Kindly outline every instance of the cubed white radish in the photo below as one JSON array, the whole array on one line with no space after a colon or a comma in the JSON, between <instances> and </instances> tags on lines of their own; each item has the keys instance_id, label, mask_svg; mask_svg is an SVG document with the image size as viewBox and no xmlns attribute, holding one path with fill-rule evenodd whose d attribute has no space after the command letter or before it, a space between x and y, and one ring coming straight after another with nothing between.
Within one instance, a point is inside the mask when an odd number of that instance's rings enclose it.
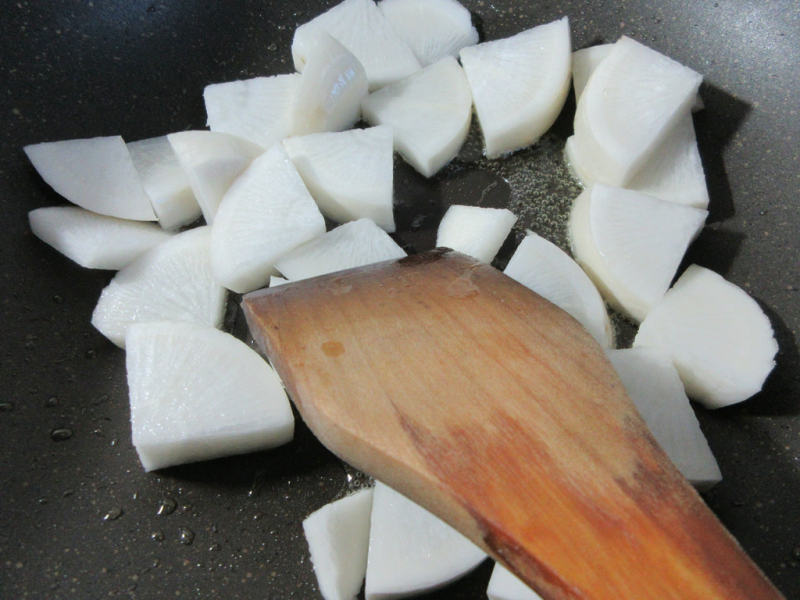
<instances>
[{"instance_id":1,"label":"cubed white radish","mask_svg":"<svg viewBox=\"0 0 800 600\"><path fill-rule=\"evenodd\" d=\"M475 108L484 138L486 155L492 158L533 144L549 129L560 113L569 91L571 67L571 46L569 20L565 17L557 21L532 28L510 37L463 48L459 54L472 92Z\"/></svg>"},{"instance_id":2,"label":"cubed white radish","mask_svg":"<svg viewBox=\"0 0 800 600\"><path fill-rule=\"evenodd\" d=\"M359 594L366 572L373 489L366 488L326 505L308 516L302 523L320 593L325 600L353 600Z\"/></svg>"},{"instance_id":3,"label":"cubed white radish","mask_svg":"<svg viewBox=\"0 0 800 600\"><path fill-rule=\"evenodd\" d=\"M268 287L273 287L284 284L289 282L289 280L283 277L275 275L270 276L269 283Z\"/></svg>"},{"instance_id":4,"label":"cubed white radish","mask_svg":"<svg viewBox=\"0 0 800 600\"><path fill-rule=\"evenodd\" d=\"M32 232L39 238L81 266L88 268L117 270L122 268L140 255L154 246L170 238L172 234L153 224L120 219L97 214L78 207L66 206L58 206L35 209L29 212L29 220Z\"/></svg>"},{"instance_id":5,"label":"cubed white radish","mask_svg":"<svg viewBox=\"0 0 800 600\"><path fill-rule=\"evenodd\" d=\"M434 515L394 490L379 482L374 489L365 591L365 600L385 600L410 596L439 588L459 578L477 566L485 557L484 552L464 536Z\"/></svg>"},{"instance_id":6,"label":"cubed white radish","mask_svg":"<svg viewBox=\"0 0 800 600\"><path fill-rule=\"evenodd\" d=\"M479 36L468 10L456 0L380 0L378 6L397 34L408 44L423 67L433 64L445 56L458 57L459 49L478 43Z\"/></svg>"},{"instance_id":7,"label":"cubed white radish","mask_svg":"<svg viewBox=\"0 0 800 600\"><path fill-rule=\"evenodd\" d=\"M307 187L324 215L340 223L361 218L369 218L388 232L396 231L393 212L393 137L391 127L380 126L371 128L332 133L321 133L298 137L291 137L284 140L284 146Z\"/></svg>"},{"instance_id":8,"label":"cubed white radish","mask_svg":"<svg viewBox=\"0 0 800 600\"><path fill-rule=\"evenodd\" d=\"M327 131L338 131L350 128L360 119L360 102L368 93L366 74L361 64L352 53L327 33L318 34L307 53L307 60L291 113L291 133L299 135Z\"/></svg>"},{"instance_id":9,"label":"cubed white radish","mask_svg":"<svg viewBox=\"0 0 800 600\"><path fill-rule=\"evenodd\" d=\"M681 276L660 302L651 311L641 325L634 341L634 347L654 347L668 354L676 367L689 396L710 408L717 408L743 401L760 391L765 380L775 365L774 358L778 348L770 322L755 300L740 288L713 271L693 264Z\"/></svg>"},{"instance_id":10,"label":"cubed white radish","mask_svg":"<svg viewBox=\"0 0 800 600\"><path fill-rule=\"evenodd\" d=\"M601 44L578 50L573 52L572 61L573 86L575 91L575 95L576 101L578 101L588 80L592 73L604 58L606 58L614 46L611 42L606 44ZM698 93L691 108L693 112L701 110L704 108L702 99Z\"/></svg>"},{"instance_id":11,"label":"cubed white radish","mask_svg":"<svg viewBox=\"0 0 800 600\"><path fill-rule=\"evenodd\" d=\"M625 187L668 201L704 209L708 207L709 197L704 172L697 144L692 117L687 113L678 122L641 169ZM580 157L576 151L575 136L569 136L565 146L565 158L574 175L586 186L591 176L580 162Z\"/></svg>"},{"instance_id":12,"label":"cubed white radish","mask_svg":"<svg viewBox=\"0 0 800 600\"><path fill-rule=\"evenodd\" d=\"M292 44L292 54L295 68L300 72L304 71L311 50L317 38L324 33L331 35L354 55L364 67L371 91L387 84L404 78L421 68L411 49L398 35L372 0L345 0L296 29Z\"/></svg>"},{"instance_id":13,"label":"cubed white radish","mask_svg":"<svg viewBox=\"0 0 800 600\"><path fill-rule=\"evenodd\" d=\"M198 130L170 133L167 137L182 167L187 175L189 182L207 223L212 224L222 198L232 183L249 165L253 159L265 151L262 147L243 138L224 133Z\"/></svg>"},{"instance_id":14,"label":"cubed white radish","mask_svg":"<svg viewBox=\"0 0 800 600\"><path fill-rule=\"evenodd\" d=\"M586 185L597 182L612 185L625 185L640 170L683 115L688 112L696 96L702 77L694 71L624 35L614 46L608 56L602 60L590 77L577 105L574 126L574 153L583 170Z\"/></svg>"},{"instance_id":15,"label":"cubed white radish","mask_svg":"<svg viewBox=\"0 0 800 600\"><path fill-rule=\"evenodd\" d=\"M365 119L373 125L388 125L393 129L394 147L409 164L426 177L432 176L457 155L468 133L472 112L470 91L463 71L454 58L447 57L405 79L387 86L369 95L362 103L362 112Z\"/></svg>"},{"instance_id":16,"label":"cubed white radish","mask_svg":"<svg viewBox=\"0 0 800 600\"><path fill-rule=\"evenodd\" d=\"M214 221L211 244L211 260L214 276L220 284L236 292L244 293L265 285L273 271L274 262L284 254L303 243L325 232L325 225L323 217L281 144L277 144L254 161L234 182L223 198Z\"/></svg>"},{"instance_id":17,"label":"cubed white radish","mask_svg":"<svg viewBox=\"0 0 800 600\"><path fill-rule=\"evenodd\" d=\"M579 100L589 78L600 63L610 54L614 44L599 44L596 46L590 46L587 48L583 48L572 53L572 87L575 88L575 101Z\"/></svg>"},{"instance_id":18,"label":"cubed white radish","mask_svg":"<svg viewBox=\"0 0 800 600\"><path fill-rule=\"evenodd\" d=\"M119 271L103 291L92 315L92 325L116 345L125 348L125 336L130 324L165 320L187 322L214 327L221 326L225 307L226 291L214 280L210 265L210 249L211 233L209 227L200 227L177 234L143 254Z\"/></svg>"},{"instance_id":19,"label":"cubed white radish","mask_svg":"<svg viewBox=\"0 0 800 600\"><path fill-rule=\"evenodd\" d=\"M160 136L128 143L127 146L134 164L140 176L145 190L149 197L156 215L161 226L166 229L175 229L193 222L201 216L201 210L196 200L187 175L181 165L166 136Z\"/></svg>"},{"instance_id":20,"label":"cubed white radish","mask_svg":"<svg viewBox=\"0 0 800 600\"><path fill-rule=\"evenodd\" d=\"M627 187L669 201L704 209L708 207L709 199L704 170L698 148L692 116L687 112L678 122L638 173L633 177Z\"/></svg>"},{"instance_id":21,"label":"cubed white radish","mask_svg":"<svg viewBox=\"0 0 800 600\"><path fill-rule=\"evenodd\" d=\"M229 334L210 327L180 322L151 322L131 325L126 336L126 360L133 444L146 471L180 464L266 449L288 442L293 437L294 421L290 405L277 374L255 351Z\"/></svg>"},{"instance_id":22,"label":"cubed white radish","mask_svg":"<svg viewBox=\"0 0 800 600\"><path fill-rule=\"evenodd\" d=\"M490 600L541 600L541 597L521 580L499 563L496 562L487 589L487 598Z\"/></svg>"},{"instance_id":23,"label":"cubed white radish","mask_svg":"<svg viewBox=\"0 0 800 600\"><path fill-rule=\"evenodd\" d=\"M290 280L304 279L324 274L406 256L406 252L382 229L369 219L359 219L340 226L295 248L277 260L275 267Z\"/></svg>"},{"instance_id":24,"label":"cubed white radish","mask_svg":"<svg viewBox=\"0 0 800 600\"><path fill-rule=\"evenodd\" d=\"M151 221L158 220L132 160L127 146L120 136L85 138L42 143L25 146L24 151L40 176L58 193L71 202L93 212L124 219Z\"/></svg>"},{"instance_id":25,"label":"cubed white radish","mask_svg":"<svg viewBox=\"0 0 800 600\"><path fill-rule=\"evenodd\" d=\"M635 321L639 323L666 292L689 245L701 230L708 211L658 199L636 191L596 184L579 195L574 202L568 225L573 254L610 304Z\"/></svg>"},{"instance_id":26,"label":"cubed white radish","mask_svg":"<svg viewBox=\"0 0 800 600\"><path fill-rule=\"evenodd\" d=\"M515 251L503 272L567 312L582 324L602 347L611 347L614 343L614 335L605 305L597 289L583 270L570 256L555 245L532 232L528 233Z\"/></svg>"},{"instance_id":27,"label":"cubed white radish","mask_svg":"<svg viewBox=\"0 0 800 600\"><path fill-rule=\"evenodd\" d=\"M301 81L300 74L293 73L213 84L206 86L204 90L204 98L209 128L214 131L235 135L266 148L292 134L292 112Z\"/></svg>"},{"instance_id":28,"label":"cubed white radish","mask_svg":"<svg viewBox=\"0 0 800 600\"><path fill-rule=\"evenodd\" d=\"M628 394L656 440L682 474L698 489L706 490L722 480L722 475L687 397L682 382L669 356L654 348L636 348L609 351L607 355L618 374Z\"/></svg>"},{"instance_id":29,"label":"cubed white radish","mask_svg":"<svg viewBox=\"0 0 800 600\"><path fill-rule=\"evenodd\" d=\"M510 232L517 219L515 215L507 209L488 208L462 205L453 205L448 208L440 223L437 233L436 246L450 248L471 256L480 261L488 263L492 261Z\"/></svg>"}]
</instances>

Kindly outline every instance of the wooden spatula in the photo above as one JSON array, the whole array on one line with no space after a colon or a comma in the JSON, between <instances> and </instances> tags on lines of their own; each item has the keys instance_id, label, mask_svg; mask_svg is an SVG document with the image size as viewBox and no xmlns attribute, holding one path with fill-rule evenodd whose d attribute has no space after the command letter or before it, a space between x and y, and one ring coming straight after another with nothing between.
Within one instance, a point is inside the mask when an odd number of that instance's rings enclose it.
<instances>
[{"instance_id":1,"label":"wooden spatula","mask_svg":"<svg viewBox=\"0 0 800 600\"><path fill-rule=\"evenodd\" d=\"M444 519L517 574L545 599L770 600L782 597L727 532L654 441L598 345L573 318L492 267L451 251L440 250L250 293L242 303L252 333L278 371L304 420L323 443L342 459L380 479Z\"/></svg>"}]
</instances>

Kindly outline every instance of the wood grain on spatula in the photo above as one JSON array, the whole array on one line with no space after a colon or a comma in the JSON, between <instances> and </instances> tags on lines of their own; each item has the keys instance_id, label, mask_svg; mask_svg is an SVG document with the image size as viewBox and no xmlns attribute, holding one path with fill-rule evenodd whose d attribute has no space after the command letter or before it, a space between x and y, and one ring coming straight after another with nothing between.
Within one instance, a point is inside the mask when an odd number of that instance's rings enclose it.
<instances>
[{"instance_id":1,"label":"wood grain on spatula","mask_svg":"<svg viewBox=\"0 0 800 600\"><path fill-rule=\"evenodd\" d=\"M773 599L782 597L744 553L654 441L601 350L588 333L567 314L493 268L453 251L437 251L310 279L246 295L243 306L252 333L278 371L306 423L325 445L346 461L380 479L443 518L528 582L543 598L727 600Z\"/></svg>"}]
</instances>

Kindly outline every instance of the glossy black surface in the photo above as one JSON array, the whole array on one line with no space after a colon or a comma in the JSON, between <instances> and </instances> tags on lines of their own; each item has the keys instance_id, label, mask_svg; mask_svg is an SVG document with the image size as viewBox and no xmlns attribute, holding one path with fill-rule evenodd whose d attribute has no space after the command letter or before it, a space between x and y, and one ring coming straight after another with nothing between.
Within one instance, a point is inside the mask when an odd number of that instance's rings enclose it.
<instances>
[{"instance_id":1,"label":"glossy black surface","mask_svg":"<svg viewBox=\"0 0 800 600\"><path fill-rule=\"evenodd\" d=\"M202 89L206 83L291 71L290 46L293 28L322 10L324 2L215 2L61 1L4 3L0 23L0 113L3 119L0 168L2 320L3 344L0 365L0 598L198 597L261 598L317 597L300 522L305 515L349 489L348 470L318 444L301 424L294 442L277 450L144 474L130 442L123 353L88 325L91 310L112 273L82 270L31 236L25 213L34 208L63 202L36 175L20 149L25 143L121 133L128 141L205 125ZM711 222L691 250L691 259L716 269L757 297L773 322L781 348L776 369L762 394L742 405L714 412L697 411L726 480L705 496L713 509L788 598L800 598L800 372L797 347L800 244L798 229L800 10L796 2L576 2L467 2L485 39L497 39L566 14L570 17L575 49L629 34L705 74L704 109L695 120L712 197ZM456 163L428 182L398 161L395 180L400 242L415 250L431 247L440 215L450 202L510 206L522 216L515 235L529 227L563 244L563 220L577 188L564 171L559 152L571 128L573 100L544 142L501 163L483 160L474 134ZM484 599L490 566L486 563L470 577L428 598ZM498 262L508 258L514 245L511 239ZM228 322L242 327L234 309Z\"/></svg>"}]
</instances>

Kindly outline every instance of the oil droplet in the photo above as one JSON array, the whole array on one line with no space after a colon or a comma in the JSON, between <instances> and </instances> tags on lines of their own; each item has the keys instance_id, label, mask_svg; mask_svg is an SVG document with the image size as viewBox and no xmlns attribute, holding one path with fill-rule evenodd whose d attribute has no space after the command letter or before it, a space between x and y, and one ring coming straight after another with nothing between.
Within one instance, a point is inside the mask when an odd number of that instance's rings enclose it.
<instances>
[{"instance_id":1,"label":"oil droplet","mask_svg":"<svg viewBox=\"0 0 800 600\"><path fill-rule=\"evenodd\" d=\"M344 345L337 341L326 341L320 346L324 354L330 357L336 357L342 355L345 351Z\"/></svg>"},{"instance_id":2,"label":"oil droplet","mask_svg":"<svg viewBox=\"0 0 800 600\"><path fill-rule=\"evenodd\" d=\"M57 428L50 431L50 436L53 441L65 441L69 439L73 436L73 431L69 428Z\"/></svg>"},{"instance_id":3,"label":"oil droplet","mask_svg":"<svg viewBox=\"0 0 800 600\"><path fill-rule=\"evenodd\" d=\"M120 507L115 507L106 512L103 517L103 521L113 521L121 517L123 513L123 509Z\"/></svg>"},{"instance_id":4,"label":"oil droplet","mask_svg":"<svg viewBox=\"0 0 800 600\"><path fill-rule=\"evenodd\" d=\"M90 349L85 352L85 357L88 359L92 359L96 358L97 354L95 350L94 349Z\"/></svg>"},{"instance_id":5,"label":"oil droplet","mask_svg":"<svg viewBox=\"0 0 800 600\"><path fill-rule=\"evenodd\" d=\"M37 499L37 503L40 505L44 505L48 502L47 498L43 497L41 497Z\"/></svg>"},{"instance_id":6,"label":"oil droplet","mask_svg":"<svg viewBox=\"0 0 800 600\"><path fill-rule=\"evenodd\" d=\"M56 294L52 296L52 298L53 302L57 304L61 304L64 302L64 298L60 295Z\"/></svg>"},{"instance_id":7,"label":"oil droplet","mask_svg":"<svg viewBox=\"0 0 800 600\"><path fill-rule=\"evenodd\" d=\"M157 542L162 542L165 538L165 534L161 531L155 531L150 534L150 539Z\"/></svg>"},{"instance_id":8,"label":"oil droplet","mask_svg":"<svg viewBox=\"0 0 800 600\"><path fill-rule=\"evenodd\" d=\"M218 543L213 543L208 547L208 551L215 552L220 551L222 546Z\"/></svg>"},{"instance_id":9,"label":"oil droplet","mask_svg":"<svg viewBox=\"0 0 800 600\"><path fill-rule=\"evenodd\" d=\"M156 514L159 515L167 515L171 514L175 511L177 507L177 503L174 499L167 497L160 499Z\"/></svg>"},{"instance_id":10,"label":"oil droplet","mask_svg":"<svg viewBox=\"0 0 800 600\"><path fill-rule=\"evenodd\" d=\"M112 447L116 447L118 443L118 439L114 438L110 441L109 445Z\"/></svg>"},{"instance_id":11,"label":"oil droplet","mask_svg":"<svg viewBox=\"0 0 800 600\"><path fill-rule=\"evenodd\" d=\"M0 412L8 412L12 411L14 407L12 402L0 402Z\"/></svg>"},{"instance_id":12,"label":"oil droplet","mask_svg":"<svg viewBox=\"0 0 800 600\"><path fill-rule=\"evenodd\" d=\"M194 542L195 534L192 530L183 527L179 529L179 540L181 544L186 545L190 545Z\"/></svg>"},{"instance_id":13,"label":"oil droplet","mask_svg":"<svg viewBox=\"0 0 800 600\"><path fill-rule=\"evenodd\" d=\"M56 396L51 396L46 400L45 405L45 406L49 408L55 407L59 404L59 400Z\"/></svg>"}]
</instances>

